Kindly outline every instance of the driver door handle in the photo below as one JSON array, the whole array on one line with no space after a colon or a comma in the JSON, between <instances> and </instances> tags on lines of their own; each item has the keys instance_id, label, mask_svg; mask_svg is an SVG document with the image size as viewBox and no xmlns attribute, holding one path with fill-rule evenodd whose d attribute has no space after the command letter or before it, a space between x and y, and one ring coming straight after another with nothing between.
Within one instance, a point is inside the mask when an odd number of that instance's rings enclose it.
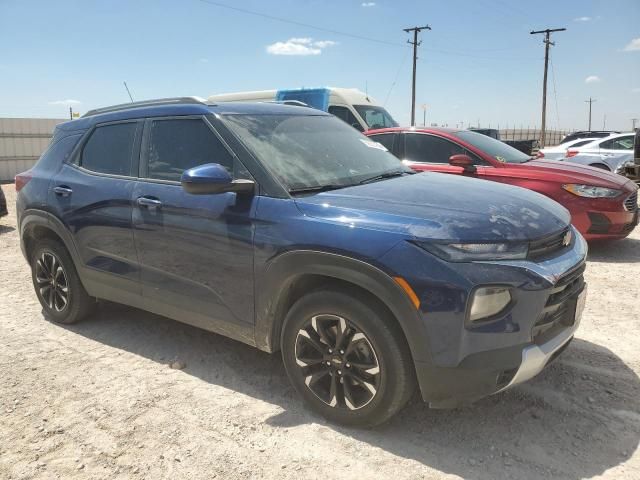
<instances>
[{"instance_id":1,"label":"driver door handle","mask_svg":"<svg viewBox=\"0 0 640 480\"><path fill-rule=\"evenodd\" d=\"M137 204L142 207L146 207L152 209L154 209L162 206L162 202L159 200L154 198L148 197L143 197L145 196L137 198Z\"/></svg>"}]
</instances>

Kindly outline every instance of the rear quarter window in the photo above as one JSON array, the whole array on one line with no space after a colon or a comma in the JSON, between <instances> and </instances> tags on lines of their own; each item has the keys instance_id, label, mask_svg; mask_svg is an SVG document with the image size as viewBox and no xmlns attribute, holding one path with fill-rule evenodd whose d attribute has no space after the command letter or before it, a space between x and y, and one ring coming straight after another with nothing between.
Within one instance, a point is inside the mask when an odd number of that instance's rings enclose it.
<instances>
[{"instance_id":1,"label":"rear quarter window","mask_svg":"<svg viewBox=\"0 0 640 480\"><path fill-rule=\"evenodd\" d=\"M63 137L54 137L51 143L42 155L34 168L41 170L56 170L62 163L67 161L84 132L79 133Z\"/></svg>"}]
</instances>

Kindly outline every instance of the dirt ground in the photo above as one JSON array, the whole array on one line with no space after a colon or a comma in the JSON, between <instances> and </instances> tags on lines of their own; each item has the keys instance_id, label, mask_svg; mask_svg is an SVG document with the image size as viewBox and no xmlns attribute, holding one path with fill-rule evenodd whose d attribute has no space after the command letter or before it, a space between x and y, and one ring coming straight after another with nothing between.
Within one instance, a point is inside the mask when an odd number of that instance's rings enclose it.
<instances>
[{"instance_id":1,"label":"dirt ground","mask_svg":"<svg viewBox=\"0 0 640 480\"><path fill-rule=\"evenodd\" d=\"M590 294L577 338L556 362L531 382L457 410L431 410L416 400L386 426L372 430L348 429L329 424L308 411L288 383L278 354L271 356L231 340L134 309L107 305L86 322L68 328L45 321L31 285L29 270L21 254L15 221L13 185L3 185L11 215L0 220L0 479L54 478L132 479L347 478L373 478L416 479L579 478L640 479L640 316L640 228L624 241L592 248L586 274ZM175 360L187 365L181 370L168 367Z\"/></svg>"}]
</instances>

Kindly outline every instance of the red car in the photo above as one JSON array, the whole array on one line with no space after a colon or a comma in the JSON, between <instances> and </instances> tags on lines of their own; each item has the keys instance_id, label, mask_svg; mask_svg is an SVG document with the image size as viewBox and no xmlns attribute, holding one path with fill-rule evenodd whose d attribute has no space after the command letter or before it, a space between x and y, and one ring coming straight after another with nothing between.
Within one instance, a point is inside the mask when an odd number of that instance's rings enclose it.
<instances>
[{"instance_id":1,"label":"red car","mask_svg":"<svg viewBox=\"0 0 640 480\"><path fill-rule=\"evenodd\" d=\"M622 176L591 167L554 161L537 160L499 141L473 131L441 128L405 128L399 127L367 131L366 135L385 146L388 150L417 171L429 171L470 176L527 188L552 198L567 208L572 216L572 222L588 241L626 238L638 223L638 187L631 181Z\"/></svg>"}]
</instances>

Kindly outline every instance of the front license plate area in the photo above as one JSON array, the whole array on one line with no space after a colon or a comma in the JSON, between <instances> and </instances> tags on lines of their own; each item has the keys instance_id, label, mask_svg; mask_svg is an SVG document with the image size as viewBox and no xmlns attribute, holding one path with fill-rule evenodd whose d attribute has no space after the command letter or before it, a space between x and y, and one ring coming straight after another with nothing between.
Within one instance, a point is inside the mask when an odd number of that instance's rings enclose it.
<instances>
[{"instance_id":1,"label":"front license plate area","mask_svg":"<svg viewBox=\"0 0 640 480\"><path fill-rule=\"evenodd\" d=\"M587 292L587 288L586 284L582 291L579 295L576 301L576 307L574 317L574 325L579 325L586 303Z\"/></svg>"}]
</instances>

